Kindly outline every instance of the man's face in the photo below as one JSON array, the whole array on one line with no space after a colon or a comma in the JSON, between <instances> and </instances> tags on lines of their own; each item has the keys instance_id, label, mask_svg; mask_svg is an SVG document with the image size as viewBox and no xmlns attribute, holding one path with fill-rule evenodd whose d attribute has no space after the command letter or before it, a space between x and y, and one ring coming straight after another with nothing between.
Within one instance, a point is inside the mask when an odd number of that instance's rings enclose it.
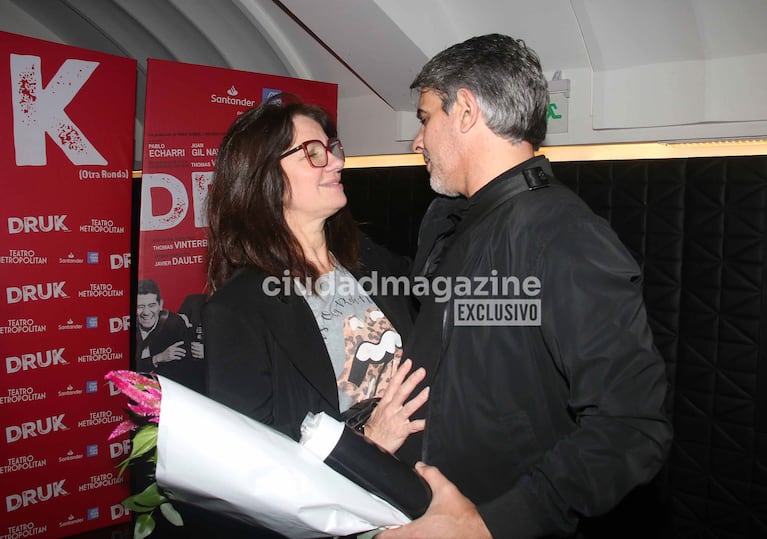
<instances>
[{"instance_id":1,"label":"man's face","mask_svg":"<svg viewBox=\"0 0 767 539\"><path fill-rule=\"evenodd\" d=\"M161 299L159 301L156 294L151 293L147 294L137 294L137 320L140 327L145 330L150 330L156 325L163 303Z\"/></svg>"},{"instance_id":2,"label":"man's face","mask_svg":"<svg viewBox=\"0 0 767 539\"><path fill-rule=\"evenodd\" d=\"M459 186L456 179L457 174L458 156L454 140L450 116L443 111L441 98L431 90L424 90L420 93L417 116L422 124L413 142L412 148L414 152L422 154L428 171L430 175L430 186L436 193L449 196L456 196L460 194Z\"/></svg>"}]
</instances>

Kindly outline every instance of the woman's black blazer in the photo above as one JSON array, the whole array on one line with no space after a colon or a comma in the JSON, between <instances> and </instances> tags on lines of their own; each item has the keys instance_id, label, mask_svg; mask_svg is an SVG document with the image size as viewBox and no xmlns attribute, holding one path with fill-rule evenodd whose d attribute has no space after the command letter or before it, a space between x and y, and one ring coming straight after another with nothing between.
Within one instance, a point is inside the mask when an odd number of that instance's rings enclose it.
<instances>
[{"instance_id":1,"label":"woman's black blazer","mask_svg":"<svg viewBox=\"0 0 767 539\"><path fill-rule=\"evenodd\" d=\"M297 440L300 436L300 425L307 412L324 412L335 418L339 417L338 389L331 361L311 309L303 298L294 294L269 296L262 287L267 274L253 269L240 269L211 296L203 308L202 315L205 350L206 393L215 400L256 420L271 426ZM375 271L380 276L408 276L410 268L410 259L396 255L361 235L360 257L365 269L360 272L353 272L358 279ZM412 326L412 313L409 296L379 295L371 296L405 341Z\"/></svg>"}]
</instances>

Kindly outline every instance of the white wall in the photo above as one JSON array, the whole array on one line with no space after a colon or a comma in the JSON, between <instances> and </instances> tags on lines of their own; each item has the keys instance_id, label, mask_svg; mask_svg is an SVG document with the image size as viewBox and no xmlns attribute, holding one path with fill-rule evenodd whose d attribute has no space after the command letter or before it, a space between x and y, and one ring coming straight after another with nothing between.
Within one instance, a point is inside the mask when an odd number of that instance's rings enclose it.
<instances>
[{"instance_id":1,"label":"white wall","mask_svg":"<svg viewBox=\"0 0 767 539\"><path fill-rule=\"evenodd\" d=\"M694 89L677 89L674 94L663 94L662 88L666 79L654 78L651 84L661 89L647 95L637 94L628 88L615 94L603 89L597 92L592 91L593 77L589 68L562 72L562 78L570 80L568 132L548 135L543 145L550 146L713 139L748 138L767 138L767 121L714 121L726 118L748 118L740 114L748 110L738 96L746 91L762 92L767 102L767 80L757 88L731 86L733 90L731 97L725 93L725 81L709 87L709 93L693 96ZM409 111L395 111L375 95L339 99L339 132L348 156L411 153L410 143L419 126L414 113ZM676 99L685 99L685 94L697 110L675 113L667 103ZM664 118L677 118L679 125L652 126L644 125L648 119L658 118L658 109L664 109ZM595 128L594 110L600 111L602 124L614 123L636 127ZM750 68L756 69L759 64L755 62ZM546 73L549 79L554 74Z\"/></svg>"}]
</instances>

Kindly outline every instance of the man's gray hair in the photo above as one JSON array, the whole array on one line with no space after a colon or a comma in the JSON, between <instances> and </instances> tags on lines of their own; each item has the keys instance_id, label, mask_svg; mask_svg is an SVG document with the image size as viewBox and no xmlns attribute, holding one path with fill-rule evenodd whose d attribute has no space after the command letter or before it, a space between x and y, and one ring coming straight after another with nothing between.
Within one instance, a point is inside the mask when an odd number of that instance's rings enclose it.
<instances>
[{"instance_id":1,"label":"man's gray hair","mask_svg":"<svg viewBox=\"0 0 767 539\"><path fill-rule=\"evenodd\" d=\"M488 126L494 133L514 142L528 141L537 150L545 137L548 102L548 82L543 74L537 54L522 41L502 34L491 34L472 38L448 48L434 56L422 69L409 88L421 91L431 90L441 97L443 110L448 114L452 107L459 89L466 88L474 94Z\"/></svg>"}]
</instances>

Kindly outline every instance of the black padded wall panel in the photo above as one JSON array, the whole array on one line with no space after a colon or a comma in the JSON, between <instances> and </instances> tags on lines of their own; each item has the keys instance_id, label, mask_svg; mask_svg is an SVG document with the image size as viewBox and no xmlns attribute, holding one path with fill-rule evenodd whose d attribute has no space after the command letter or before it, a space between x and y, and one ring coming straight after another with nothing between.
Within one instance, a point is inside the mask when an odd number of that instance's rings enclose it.
<instances>
[{"instance_id":1,"label":"black padded wall panel","mask_svg":"<svg viewBox=\"0 0 767 539\"><path fill-rule=\"evenodd\" d=\"M420 221L434 195L428 184L428 176L424 166L402 167L343 170L342 179L352 213L370 237L401 254L413 256L417 247L417 234Z\"/></svg>"},{"instance_id":2,"label":"black padded wall panel","mask_svg":"<svg viewBox=\"0 0 767 539\"><path fill-rule=\"evenodd\" d=\"M765 406L765 372L767 368L764 300L767 289L765 273L767 206L767 158L748 157L629 162L560 164L555 173L607 219L642 264L647 308L657 345L666 360L672 385L675 438L664 479L671 517L669 535L675 537L767 537L767 488L765 432L760 418Z\"/></svg>"},{"instance_id":3,"label":"black padded wall panel","mask_svg":"<svg viewBox=\"0 0 767 539\"><path fill-rule=\"evenodd\" d=\"M767 280L767 157L746 157L565 163L553 163L555 175L588 203L596 213L607 219L643 269L645 302L658 349L666 360L672 393L669 402L676 434L667 466L652 485L631 495L616 513L603 537L641 537L720 538L767 537ZM418 223L432 196L425 167L402 168L345 170L343 176L352 212L373 238L402 254L415 254Z\"/></svg>"}]
</instances>

